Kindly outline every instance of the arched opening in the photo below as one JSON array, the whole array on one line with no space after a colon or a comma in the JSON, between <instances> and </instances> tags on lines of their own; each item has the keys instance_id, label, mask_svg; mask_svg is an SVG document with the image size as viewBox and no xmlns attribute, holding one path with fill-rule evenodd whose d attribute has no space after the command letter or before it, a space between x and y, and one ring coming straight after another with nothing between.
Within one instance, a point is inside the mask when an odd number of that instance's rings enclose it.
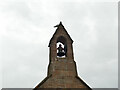
<instances>
[{"instance_id":1,"label":"arched opening","mask_svg":"<svg viewBox=\"0 0 120 90\"><path fill-rule=\"evenodd\" d=\"M56 47L57 45L57 57L66 57L67 55L67 43L66 38L63 37L63 36L59 36L61 37L58 37L56 44L57 43Z\"/></svg>"}]
</instances>

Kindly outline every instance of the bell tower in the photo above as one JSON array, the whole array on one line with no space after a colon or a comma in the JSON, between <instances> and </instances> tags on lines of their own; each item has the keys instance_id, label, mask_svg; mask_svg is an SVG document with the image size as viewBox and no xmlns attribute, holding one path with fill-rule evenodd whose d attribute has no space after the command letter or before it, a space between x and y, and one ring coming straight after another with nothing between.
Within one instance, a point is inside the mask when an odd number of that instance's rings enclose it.
<instances>
[{"instance_id":1,"label":"bell tower","mask_svg":"<svg viewBox=\"0 0 120 90\"><path fill-rule=\"evenodd\" d=\"M57 49L56 46L58 42L62 43L64 45L64 49L66 50L64 50L66 54L65 57L70 60L73 60L73 50L72 45L73 41L65 29L61 22L60 23L60 24L54 27L57 27L56 31L51 39L49 43L50 51L50 60L53 60L54 57L54 60L57 56L57 51L56 53Z\"/></svg>"},{"instance_id":2,"label":"bell tower","mask_svg":"<svg viewBox=\"0 0 120 90\"><path fill-rule=\"evenodd\" d=\"M35 87L35 90L37 90L39 88L82 88L80 89L84 88L86 90L91 90L91 88L78 76L76 66L76 62L74 61L73 46L72 47L73 41L68 33L64 27L61 22L59 23L61 24L54 26L58 28L56 30L55 32L50 40L48 47L49 47L49 58L48 73L46 78L40 83Z\"/></svg>"}]
</instances>

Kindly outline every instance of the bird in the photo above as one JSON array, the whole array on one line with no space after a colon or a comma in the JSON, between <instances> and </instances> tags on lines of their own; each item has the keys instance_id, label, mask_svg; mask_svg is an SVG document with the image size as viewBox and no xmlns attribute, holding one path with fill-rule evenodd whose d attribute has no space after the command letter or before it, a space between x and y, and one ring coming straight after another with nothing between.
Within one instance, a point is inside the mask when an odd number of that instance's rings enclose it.
<instances>
[{"instance_id":1,"label":"bird","mask_svg":"<svg viewBox=\"0 0 120 90\"><path fill-rule=\"evenodd\" d=\"M54 28L59 26L60 25L55 25Z\"/></svg>"},{"instance_id":2,"label":"bird","mask_svg":"<svg viewBox=\"0 0 120 90\"><path fill-rule=\"evenodd\" d=\"M60 27L58 26L63 24L62 23L60 20L60 24L55 25L54 28L56 27Z\"/></svg>"}]
</instances>

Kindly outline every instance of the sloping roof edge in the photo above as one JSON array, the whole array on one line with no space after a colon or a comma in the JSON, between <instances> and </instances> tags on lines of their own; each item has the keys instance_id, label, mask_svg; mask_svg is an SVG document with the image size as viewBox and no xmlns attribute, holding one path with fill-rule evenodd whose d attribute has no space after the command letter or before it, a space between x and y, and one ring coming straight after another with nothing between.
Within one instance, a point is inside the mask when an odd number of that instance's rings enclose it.
<instances>
[{"instance_id":1,"label":"sloping roof edge","mask_svg":"<svg viewBox=\"0 0 120 90\"><path fill-rule=\"evenodd\" d=\"M61 21L60 24L53 27L57 27L56 31L55 32L50 40L48 47L50 47L51 41L52 41L54 37L57 32L57 31L59 28L59 26L62 26L64 30L65 31L72 42L73 44L73 40L72 39L64 27L62 23Z\"/></svg>"},{"instance_id":2,"label":"sloping roof edge","mask_svg":"<svg viewBox=\"0 0 120 90\"><path fill-rule=\"evenodd\" d=\"M91 90L92 90L82 79L78 76L75 77L78 79L84 84Z\"/></svg>"},{"instance_id":3,"label":"sloping roof edge","mask_svg":"<svg viewBox=\"0 0 120 90\"><path fill-rule=\"evenodd\" d=\"M47 78L49 78L53 75L52 74L48 76L41 81L33 90L37 90L39 87L40 86L45 82L49 79Z\"/></svg>"}]
</instances>

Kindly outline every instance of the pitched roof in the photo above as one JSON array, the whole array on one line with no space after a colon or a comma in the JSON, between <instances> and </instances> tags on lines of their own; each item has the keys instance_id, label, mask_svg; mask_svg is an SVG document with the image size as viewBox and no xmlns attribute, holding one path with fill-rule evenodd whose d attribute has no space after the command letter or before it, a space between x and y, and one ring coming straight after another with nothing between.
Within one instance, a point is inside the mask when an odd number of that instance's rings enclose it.
<instances>
[{"instance_id":1,"label":"pitched roof","mask_svg":"<svg viewBox=\"0 0 120 90\"><path fill-rule=\"evenodd\" d=\"M53 39L59 28L61 25L63 28L63 29L66 33L72 42L73 44L73 40L72 39L64 27L61 21L58 25L57 25L53 27L57 27L56 31L55 32L50 40L48 47L50 47L51 42Z\"/></svg>"}]
</instances>

